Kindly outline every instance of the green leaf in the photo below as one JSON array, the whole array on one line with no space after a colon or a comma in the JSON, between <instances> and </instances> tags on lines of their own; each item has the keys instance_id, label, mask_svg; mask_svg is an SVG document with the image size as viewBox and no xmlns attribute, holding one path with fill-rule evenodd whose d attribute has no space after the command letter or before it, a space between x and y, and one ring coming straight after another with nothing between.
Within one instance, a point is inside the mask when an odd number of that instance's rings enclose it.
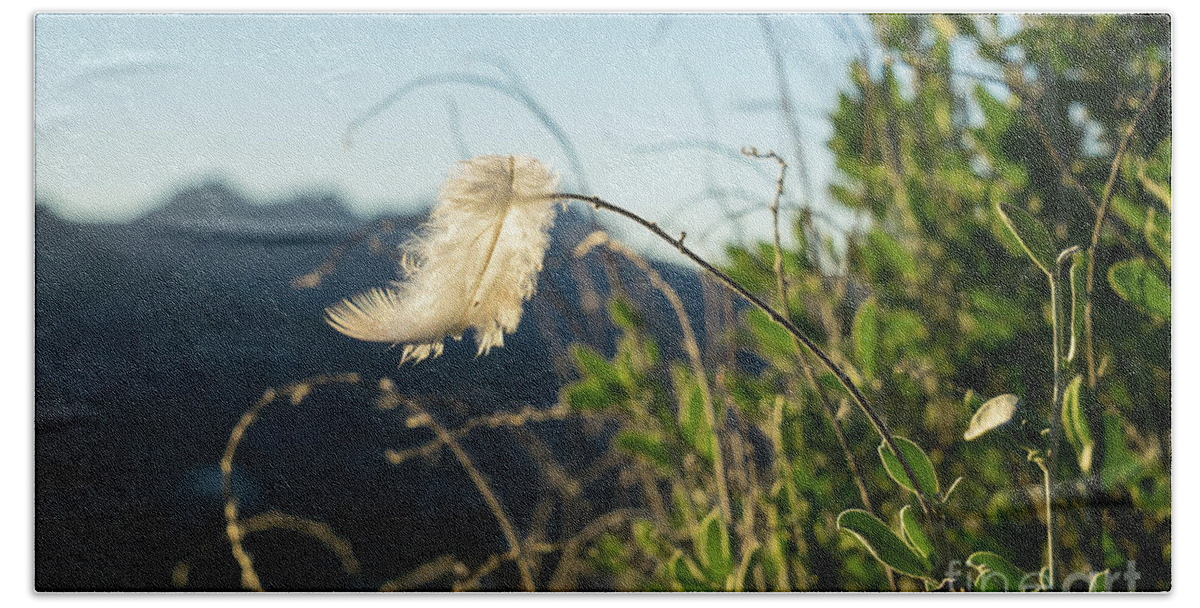
<instances>
[{"instance_id":1,"label":"green leaf","mask_svg":"<svg viewBox=\"0 0 1200 608\"><path fill-rule=\"evenodd\" d=\"M593 378L567 385L563 390L563 399L573 411L602 410L617 402L609 391L598 381Z\"/></svg>"},{"instance_id":2,"label":"green leaf","mask_svg":"<svg viewBox=\"0 0 1200 608\"><path fill-rule=\"evenodd\" d=\"M703 572L690 557L677 552L667 564L668 571L681 591L711 591L710 584L704 579Z\"/></svg>"},{"instance_id":3,"label":"green leaf","mask_svg":"<svg viewBox=\"0 0 1200 608\"><path fill-rule=\"evenodd\" d=\"M621 573L629 568L627 552L620 540L612 533L606 532L595 541L589 551L592 562L601 570L611 575Z\"/></svg>"},{"instance_id":4,"label":"green leaf","mask_svg":"<svg viewBox=\"0 0 1200 608\"><path fill-rule=\"evenodd\" d=\"M1109 570L1108 569L1095 574L1090 581L1088 591L1091 592L1100 592L1111 591L1108 585Z\"/></svg>"},{"instance_id":5,"label":"green leaf","mask_svg":"<svg viewBox=\"0 0 1200 608\"><path fill-rule=\"evenodd\" d=\"M1124 422L1118 413L1105 411L1102 415L1104 430L1104 455L1100 473L1101 484L1107 490L1113 490L1119 483L1126 482L1139 474L1142 469L1142 464L1137 456L1129 447L1125 437Z\"/></svg>"},{"instance_id":6,"label":"green leaf","mask_svg":"<svg viewBox=\"0 0 1200 608\"><path fill-rule=\"evenodd\" d=\"M984 403L976 412L970 421L968 429L964 434L964 440L969 441L975 439L992 430L1009 422L1013 417L1021 401L1015 394L1005 394L993 398Z\"/></svg>"},{"instance_id":7,"label":"green leaf","mask_svg":"<svg viewBox=\"0 0 1200 608\"><path fill-rule=\"evenodd\" d=\"M1144 189L1160 201L1166 208L1171 209L1172 201L1171 187L1164 183L1155 181L1144 174L1139 174L1138 178Z\"/></svg>"},{"instance_id":8,"label":"green leaf","mask_svg":"<svg viewBox=\"0 0 1200 608\"><path fill-rule=\"evenodd\" d=\"M1083 377L1077 374L1066 388L1062 398L1062 419L1066 436L1071 445L1075 449L1080 470L1085 474L1089 474L1091 470L1094 445L1089 426L1082 409L1080 396Z\"/></svg>"},{"instance_id":9,"label":"green leaf","mask_svg":"<svg viewBox=\"0 0 1200 608\"><path fill-rule=\"evenodd\" d=\"M1171 219L1170 215L1159 213L1151 207L1148 211L1144 231L1144 235L1147 243L1154 252L1169 270L1171 266Z\"/></svg>"},{"instance_id":10,"label":"green leaf","mask_svg":"<svg viewBox=\"0 0 1200 608\"><path fill-rule=\"evenodd\" d=\"M584 378L591 376L606 384L621 384L620 377L615 367L610 362L594 349L589 346L581 344L574 344L571 349L574 360L577 369Z\"/></svg>"},{"instance_id":11,"label":"green leaf","mask_svg":"<svg viewBox=\"0 0 1200 608\"><path fill-rule=\"evenodd\" d=\"M927 577L929 566L925 559L918 555L881 521L864 510L858 509L852 509L841 512L836 520L838 529L850 532L859 540L874 557L886 565L901 573L917 577Z\"/></svg>"},{"instance_id":12,"label":"green leaf","mask_svg":"<svg viewBox=\"0 0 1200 608\"><path fill-rule=\"evenodd\" d=\"M734 585L731 591L740 592L752 588L753 581L750 576L753 567L757 565L761 565L763 561L762 554L765 552L763 546L755 544L749 551L743 553L742 559L734 575L733 581Z\"/></svg>"},{"instance_id":13,"label":"green leaf","mask_svg":"<svg viewBox=\"0 0 1200 608\"><path fill-rule=\"evenodd\" d=\"M709 581L718 582L723 582L731 572L733 567L728 532L720 515L718 509L713 509L700 523L693 537L693 548L700 559L700 563Z\"/></svg>"},{"instance_id":14,"label":"green leaf","mask_svg":"<svg viewBox=\"0 0 1200 608\"><path fill-rule=\"evenodd\" d=\"M1131 259L1119 262L1110 267L1108 274L1109 282L1115 292L1123 299L1132 304L1144 313L1158 319L1169 320L1171 316L1171 289L1144 259Z\"/></svg>"},{"instance_id":15,"label":"green leaf","mask_svg":"<svg viewBox=\"0 0 1200 608\"><path fill-rule=\"evenodd\" d=\"M657 531L653 522L643 519L636 519L631 524L631 531L633 539L640 549L648 555L655 556L660 556L667 545L661 538Z\"/></svg>"},{"instance_id":16,"label":"green leaf","mask_svg":"<svg viewBox=\"0 0 1200 608\"><path fill-rule=\"evenodd\" d=\"M1144 226L1148 212L1147 207L1126 197L1114 194L1110 200L1110 205L1111 213L1132 229L1139 230Z\"/></svg>"},{"instance_id":17,"label":"green leaf","mask_svg":"<svg viewBox=\"0 0 1200 608\"><path fill-rule=\"evenodd\" d=\"M615 297L610 299L608 305L610 317L616 327L626 331L632 331L638 328L643 324L640 316L636 309L624 298Z\"/></svg>"},{"instance_id":18,"label":"green leaf","mask_svg":"<svg viewBox=\"0 0 1200 608\"><path fill-rule=\"evenodd\" d=\"M919 279L917 262L912 255L892 236L879 229L871 231L867 236L865 246L862 251L864 261L870 270L872 276L881 277L885 274L898 274L900 278L909 283L915 282Z\"/></svg>"},{"instance_id":19,"label":"green leaf","mask_svg":"<svg viewBox=\"0 0 1200 608\"><path fill-rule=\"evenodd\" d=\"M762 567L763 577L768 586L777 591L788 591L792 589L788 579L789 561L787 555L790 534L786 527L780 527L766 534L760 549L757 553L759 557L758 562ZM778 510L771 506L771 511L778 515ZM747 568L747 574L751 574L754 570Z\"/></svg>"},{"instance_id":20,"label":"green leaf","mask_svg":"<svg viewBox=\"0 0 1200 608\"><path fill-rule=\"evenodd\" d=\"M754 338L759 351L777 366L788 365L794 365L796 354L795 347L791 336L786 329L759 309L750 309L746 315L746 324ZM791 369L790 366L783 369Z\"/></svg>"},{"instance_id":21,"label":"green leaf","mask_svg":"<svg viewBox=\"0 0 1200 608\"><path fill-rule=\"evenodd\" d=\"M938 482L934 466L925 451L912 441L902 437L896 436L895 440L898 448L903 454L917 479L923 494L931 498L938 495ZM905 471L900 461L892 451L885 441L880 444L878 451L880 457L889 476L904 488L916 492L915 488Z\"/></svg>"},{"instance_id":22,"label":"green leaf","mask_svg":"<svg viewBox=\"0 0 1200 608\"><path fill-rule=\"evenodd\" d=\"M975 591L1019 591L1028 575L1003 557L993 552L982 551L969 555L966 564L979 570L979 575L974 582Z\"/></svg>"},{"instance_id":23,"label":"green leaf","mask_svg":"<svg viewBox=\"0 0 1200 608\"><path fill-rule=\"evenodd\" d=\"M1049 232L1033 215L1021 208L1005 203L998 203L996 209L1005 225L1017 239L1026 253L1047 276L1053 276L1053 271L1055 267L1056 255Z\"/></svg>"},{"instance_id":24,"label":"green leaf","mask_svg":"<svg viewBox=\"0 0 1200 608\"><path fill-rule=\"evenodd\" d=\"M905 505L900 512L900 520L902 536L909 546L915 550L918 554L927 559L933 554L934 550L933 544L928 537L920 527L911 505Z\"/></svg>"},{"instance_id":25,"label":"green leaf","mask_svg":"<svg viewBox=\"0 0 1200 608\"><path fill-rule=\"evenodd\" d=\"M1171 138L1169 137L1163 140L1150 158L1144 159L1130 155L1129 160L1136 170L1137 178L1144 190L1159 200L1168 211L1172 208L1171 193Z\"/></svg>"},{"instance_id":26,"label":"green leaf","mask_svg":"<svg viewBox=\"0 0 1200 608\"><path fill-rule=\"evenodd\" d=\"M876 367L886 366L906 355L922 353L924 344L929 336L929 331L920 315L910 310L880 310L878 314L879 344L876 351L881 353L881 359L877 360Z\"/></svg>"},{"instance_id":27,"label":"green leaf","mask_svg":"<svg viewBox=\"0 0 1200 608\"><path fill-rule=\"evenodd\" d=\"M615 444L620 448L635 455L642 457L651 463L658 466L664 472L672 472L675 462L671 451L657 434L649 431L633 429L628 429L620 432L615 439Z\"/></svg>"},{"instance_id":28,"label":"green leaf","mask_svg":"<svg viewBox=\"0 0 1200 608\"><path fill-rule=\"evenodd\" d=\"M875 378L877 373L878 349L880 343L879 320L878 307L874 296L867 298L862 304L855 315L852 327L852 338L858 363L864 375L869 378Z\"/></svg>"},{"instance_id":29,"label":"green leaf","mask_svg":"<svg viewBox=\"0 0 1200 608\"><path fill-rule=\"evenodd\" d=\"M708 422L705 412L704 399L702 389L689 370L680 365L672 366L672 376L674 389L679 401L678 420L683 438L706 460L712 462L715 437L712 427Z\"/></svg>"}]
</instances>

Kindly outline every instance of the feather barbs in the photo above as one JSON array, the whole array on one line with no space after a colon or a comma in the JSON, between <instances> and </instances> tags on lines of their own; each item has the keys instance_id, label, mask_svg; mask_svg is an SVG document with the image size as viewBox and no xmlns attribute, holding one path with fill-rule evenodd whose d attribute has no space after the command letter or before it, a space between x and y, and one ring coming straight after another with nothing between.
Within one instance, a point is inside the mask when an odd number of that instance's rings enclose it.
<instances>
[{"instance_id":1,"label":"feather barbs","mask_svg":"<svg viewBox=\"0 0 1200 608\"><path fill-rule=\"evenodd\" d=\"M373 288L326 309L327 322L339 332L358 340L404 344L401 363L440 356L446 336L459 339L467 328L473 329L480 356L504 344L504 335L515 331L521 318L523 303L533 296L549 240L549 233L556 211L554 196L558 185L557 176L531 156L479 156L459 164L439 191L439 201L416 236L402 245L401 280L385 288Z\"/></svg>"}]
</instances>

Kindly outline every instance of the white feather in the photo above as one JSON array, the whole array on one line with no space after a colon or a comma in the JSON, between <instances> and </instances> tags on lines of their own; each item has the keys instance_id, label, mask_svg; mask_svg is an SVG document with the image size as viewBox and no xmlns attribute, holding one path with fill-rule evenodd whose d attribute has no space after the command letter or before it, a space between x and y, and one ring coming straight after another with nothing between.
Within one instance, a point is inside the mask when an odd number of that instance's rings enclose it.
<instances>
[{"instance_id":1,"label":"white feather","mask_svg":"<svg viewBox=\"0 0 1200 608\"><path fill-rule=\"evenodd\" d=\"M523 303L534 295L556 210L552 194L557 191L558 178L532 157L488 155L461 162L440 190L439 201L416 236L404 245L403 279L387 288L373 288L326 309L328 323L338 331L358 340L404 344L401 362L440 356L446 336L460 339L466 328L473 328L479 355L487 354L492 347L503 346L504 334L515 332L521 317Z\"/></svg>"}]
</instances>

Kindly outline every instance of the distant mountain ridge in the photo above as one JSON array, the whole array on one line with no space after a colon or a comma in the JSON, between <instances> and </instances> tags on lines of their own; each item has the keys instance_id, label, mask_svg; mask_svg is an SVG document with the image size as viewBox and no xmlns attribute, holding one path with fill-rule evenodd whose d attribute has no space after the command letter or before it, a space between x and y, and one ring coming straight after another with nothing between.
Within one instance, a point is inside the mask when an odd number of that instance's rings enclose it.
<instances>
[{"instance_id":1,"label":"distant mountain ridge","mask_svg":"<svg viewBox=\"0 0 1200 608\"><path fill-rule=\"evenodd\" d=\"M138 219L135 223L174 228L184 231L217 233L233 236L251 237L257 234L283 236L315 235L338 231L359 221L339 197L331 194L304 194L282 202L270 204L255 203L223 182L214 181L182 190L170 198L165 205L157 208Z\"/></svg>"}]
</instances>

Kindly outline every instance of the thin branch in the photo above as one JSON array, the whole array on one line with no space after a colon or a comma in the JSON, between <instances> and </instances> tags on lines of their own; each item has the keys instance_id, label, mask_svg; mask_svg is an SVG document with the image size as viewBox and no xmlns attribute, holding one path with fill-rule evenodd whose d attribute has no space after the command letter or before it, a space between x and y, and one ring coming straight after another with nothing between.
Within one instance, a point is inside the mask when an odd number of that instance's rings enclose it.
<instances>
[{"instance_id":1,"label":"thin branch","mask_svg":"<svg viewBox=\"0 0 1200 608\"><path fill-rule=\"evenodd\" d=\"M569 539L562 548L561 556L548 588L552 591L571 591L574 587L572 579L578 559L578 552L588 541L610 528L630 520L640 514L640 510L624 508L608 512L596 518L577 534Z\"/></svg>"},{"instance_id":2,"label":"thin branch","mask_svg":"<svg viewBox=\"0 0 1200 608\"><path fill-rule=\"evenodd\" d=\"M1098 209L1099 205L1091 194L1078 180L1066 164L1054 144L1044 123L1036 110L1030 107L1029 112L1030 118L1039 134L1044 147L1059 171L1063 182L1077 190L1084 196L1085 200L1094 210Z\"/></svg>"},{"instance_id":3,"label":"thin branch","mask_svg":"<svg viewBox=\"0 0 1200 608\"><path fill-rule=\"evenodd\" d=\"M504 559L511 558L510 554L501 555L493 554L488 557L483 564L478 567L467 579L453 585L451 590L456 592L467 591L476 589L479 585L482 578L497 569Z\"/></svg>"},{"instance_id":4,"label":"thin branch","mask_svg":"<svg viewBox=\"0 0 1200 608\"><path fill-rule=\"evenodd\" d=\"M254 533L277 529L288 530L309 536L321 543L339 558L343 571L347 574L354 575L360 573L360 565L349 542L336 534L328 524L301 517L272 510L243 520L240 525L243 536Z\"/></svg>"},{"instance_id":5,"label":"thin branch","mask_svg":"<svg viewBox=\"0 0 1200 608\"><path fill-rule=\"evenodd\" d=\"M1086 357L1089 386L1094 387L1096 383L1096 376L1094 360L1092 313L1092 298L1096 260L1096 251L1108 205L1111 199L1116 178L1123 156L1140 120L1145 116L1161 89L1171 79L1171 72L1167 71L1155 84L1152 89L1143 100L1141 106L1123 135L1116 150L1102 194L1088 249L1088 261L1086 275L1086 291L1088 295L1085 304L1085 313L1084 317L1086 348Z\"/></svg>"},{"instance_id":6,"label":"thin branch","mask_svg":"<svg viewBox=\"0 0 1200 608\"><path fill-rule=\"evenodd\" d=\"M428 87L449 84L456 84L490 89L515 100L529 110L557 141L574 170L582 188L588 189L585 176L578 152L565 132L519 80L510 72L505 71L510 81L506 82L493 78L465 72L449 72L419 77L408 81L353 120L343 134L343 143L347 148L352 147L358 132L364 125L395 105L411 93Z\"/></svg>"},{"instance_id":7,"label":"thin branch","mask_svg":"<svg viewBox=\"0 0 1200 608\"><path fill-rule=\"evenodd\" d=\"M470 419L461 426L453 430L448 430L447 436L455 440L463 438L476 429L481 428L497 429L507 427L519 427L527 424L564 419L571 413L567 407L539 408L528 406L516 412L502 412ZM414 457L431 457L441 451L446 445L443 437L439 435L434 439L419 446L402 450L385 449L385 456L391 464L401 464ZM381 409L390 409L401 402L401 398L395 393L385 392L378 405Z\"/></svg>"},{"instance_id":8,"label":"thin branch","mask_svg":"<svg viewBox=\"0 0 1200 608\"><path fill-rule=\"evenodd\" d=\"M795 349L800 369L818 397L824 414L834 431L845 458L852 477L859 491L861 501L868 513L875 515L868 491L852 451L845 437L843 429L825 392L817 380L800 342L792 336L792 342ZM761 159L774 159L780 167L775 193L769 206L772 216L772 224L774 248L774 269L778 301L781 310L790 315L788 300L789 291L783 261L779 222L779 203L784 187L784 179L788 164L773 151L762 154L754 147L743 149L743 154ZM892 592L897 590L894 573L890 567L881 562Z\"/></svg>"},{"instance_id":9,"label":"thin branch","mask_svg":"<svg viewBox=\"0 0 1200 608\"><path fill-rule=\"evenodd\" d=\"M378 591L385 592L394 592L411 590L448 574L466 576L466 566L457 560L453 555L444 554L418 566L409 572L383 583Z\"/></svg>"},{"instance_id":10,"label":"thin branch","mask_svg":"<svg viewBox=\"0 0 1200 608\"><path fill-rule=\"evenodd\" d=\"M918 479L909 463L882 419L846 372L822 349L809 338L786 317L728 275L705 260L684 244L686 231L676 238L665 232L657 223L645 219L635 213L594 196L568 193L555 193L548 198L575 200L588 203L597 209L611 212L638 223L669 244L725 286L761 310L798 340L830 370L867 417L876 431L896 456L909 479ZM915 494L924 512L929 516L933 509L930 497L925 495L919 484L914 484L917 488Z\"/></svg>"}]
</instances>

